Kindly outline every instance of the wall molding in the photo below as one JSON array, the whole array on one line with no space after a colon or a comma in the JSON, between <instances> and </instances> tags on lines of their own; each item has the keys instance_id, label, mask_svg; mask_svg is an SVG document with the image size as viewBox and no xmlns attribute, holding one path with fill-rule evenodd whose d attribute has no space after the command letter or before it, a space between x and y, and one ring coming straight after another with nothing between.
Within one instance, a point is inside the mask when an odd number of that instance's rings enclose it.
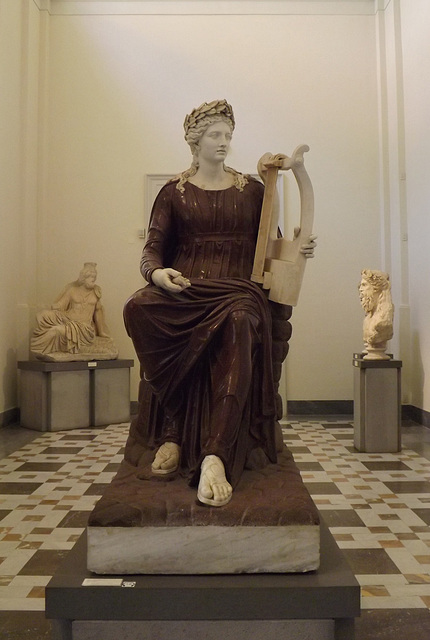
<instances>
[{"instance_id":1,"label":"wall molding","mask_svg":"<svg viewBox=\"0 0 430 640\"><path fill-rule=\"evenodd\" d=\"M374 15L381 7L381 0L33 0L40 9L47 10L52 15L225 15Z\"/></svg>"},{"instance_id":2,"label":"wall molding","mask_svg":"<svg viewBox=\"0 0 430 640\"><path fill-rule=\"evenodd\" d=\"M32 0L33 2L39 10L44 11L49 11L50 7L50 0Z\"/></svg>"}]
</instances>

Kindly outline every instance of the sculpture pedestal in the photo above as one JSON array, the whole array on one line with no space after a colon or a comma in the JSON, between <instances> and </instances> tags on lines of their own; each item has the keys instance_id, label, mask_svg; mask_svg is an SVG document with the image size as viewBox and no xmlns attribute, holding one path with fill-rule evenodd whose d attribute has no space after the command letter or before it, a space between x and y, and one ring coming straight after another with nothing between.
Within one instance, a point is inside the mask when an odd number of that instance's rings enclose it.
<instances>
[{"instance_id":1,"label":"sculpture pedestal","mask_svg":"<svg viewBox=\"0 0 430 640\"><path fill-rule=\"evenodd\" d=\"M305 572L317 569L320 561L319 526L319 515L289 451L285 450L278 458L278 464L270 464L258 471L245 470L229 504L218 508L199 504L196 499L196 488L189 486L187 480L179 475L170 479L152 475L150 468L154 452L150 450L138 470L123 460L120 470L99 501L90 516L88 530L88 569L100 574L193 574Z\"/></svg>"},{"instance_id":2,"label":"sculpture pedestal","mask_svg":"<svg viewBox=\"0 0 430 640\"><path fill-rule=\"evenodd\" d=\"M354 445L357 450L364 452L380 453L397 452L401 450L401 361L392 359L384 360L365 360L356 354L353 361L354 371Z\"/></svg>"},{"instance_id":3,"label":"sculpture pedestal","mask_svg":"<svg viewBox=\"0 0 430 640\"><path fill-rule=\"evenodd\" d=\"M18 361L20 373L20 423L23 427L43 431L55 431L103 425L128 421L130 417L130 368L134 365L133 360L116 360L100 361L80 361L59 363L39 361Z\"/></svg>"},{"instance_id":4,"label":"sculpture pedestal","mask_svg":"<svg viewBox=\"0 0 430 640\"><path fill-rule=\"evenodd\" d=\"M123 637L132 640L153 637L159 640L200 640L217 640L221 637L227 640L244 637L254 640L277 640L282 637L303 640L314 638L321 640L354 640L354 618L360 615L360 587L328 530L321 526L321 567L314 573L288 574L188 576L155 576L105 577L95 576L86 569L86 546L85 533L77 543L46 588L46 616L53 620L53 640L116 640Z\"/></svg>"}]
</instances>

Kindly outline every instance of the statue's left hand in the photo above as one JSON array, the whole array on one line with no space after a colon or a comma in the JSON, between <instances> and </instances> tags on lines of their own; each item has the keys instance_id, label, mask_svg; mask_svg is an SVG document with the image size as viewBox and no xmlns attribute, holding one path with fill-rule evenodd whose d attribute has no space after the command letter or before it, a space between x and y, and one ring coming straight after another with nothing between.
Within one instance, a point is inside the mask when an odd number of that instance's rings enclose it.
<instances>
[{"instance_id":1,"label":"statue's left hand","mask_svg":"<svg viewBox=\"0 0 430 640\"><path fill-rule=\"evenodd\" d=\"M307 258L313 258L314 256L315 247L317 246L316 240L318 236L313 234L309 236L308 242L301 245L300 252ZM295 227L294 232L294 237L296 239L300 232L300 227Z\"/></svg>"}]
</instances>

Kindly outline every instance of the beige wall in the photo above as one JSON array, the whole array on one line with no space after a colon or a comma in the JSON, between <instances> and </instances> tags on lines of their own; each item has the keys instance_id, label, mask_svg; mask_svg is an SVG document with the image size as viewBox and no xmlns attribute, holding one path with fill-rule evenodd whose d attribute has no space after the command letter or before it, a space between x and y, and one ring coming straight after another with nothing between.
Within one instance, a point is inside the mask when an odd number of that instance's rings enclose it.
<instances>
[{"instance_id":1,"label":"beige wall","mask_svg":"<svg viewBox=\"0 0 430 640\"><path fill-rule=\"evenodd\" d=\"M31 148L37 147L37 194L24 205L18 201L19 170L8 165L6 172L13 172L15 205L8 218L14 243L7 244L8 261L19 267L16 249L24 240L28 245L27 269L29 279L1 286L5 295L19 291L18 337L9 313L1 319L0 334L13 351L28 340L27 322L31 322L35 308L50 304L63 285L76 277L83 261L97 261L107 316L122 357L135 357L122 325L122 305L128 295L141 285L138 264L143 242L136 233L143 225L145 174L176 173L187 166L191 157L181 134L184 115L203 101L225 96L234 106L237 124L230 164L241 170L255 173L257 159L266 151L290 153L298 143L310 144L306 162L314 185L316 201L315 227L320 240L315 260L308 265L301 297L293 316L293 336L285 376L289 400L339 400L352 398L351 355L362 345L362 314L356 290L362 267L385 267L393 230L387 228L390 212L388 197L381 190L387 134L381 137L381 86L389 86L379 78L378 19L371 1L303 2L296 2L258 3L262 11L280 9L281 15L255 15L245 12L257 3L198 3L200 11L241 4L241 15L195 15L189 9L197 3L178 2L178 15L161 15L171 2L129 3L28 0L29 12L41 14L30 42L45 63L28 73L41 79L36 89L39 109L37 116L31 108L27 133L36 127L37 139L31 138ZM2 350L3 368L9 381L3 407L14 406L14 355ZM21 129L12 105L7 105L11 123L10 136L19 137ZM14 86L19 61L15 61L6 79ZM26 193L32 195L34 172L28 170ZM18 28L12 46L18 58L21 51ZM133 400L137 391L137 366L133 378ZM392 345L400 352L403 344L397 336ZM384 20L391 3L380 9ZM2 0L1 5L12 7L14 0ZM18 227L16 213L26 222ZM126 4L129 15L120 15ZM396 250L390 258L397 265ZM21 20L15 9L14 21Z\"/></svg>"},{"instance_id":2,"label":"beige wall","mask_svg":"<svg viewBox=\"0 0 430 640\"><path fill-rule=\"evenodd\" d=\"M17 406L17 385L16 360L28 356L29 308L36 303L37 244L36 239L38 199L38 183L39 87L41 72L39 64L40 56L40 27L43 20L38 8L32 0L0 0L0 116L1 120L0 163L0 196L1 218L0 249L0 300L0 367L2 382L0 393L0 412L6 412Z\"/></svg>"},{"instance_id":3,"label":"beige wall","mask_svg":"<svg viewBox=\"0 0 430 640\"><path fill-rule=\"evenodd\" d=\"M175 173L186 167L191 159L183 138L182 124L185 113L203 101L225 96L235 107L237 126L230 163L241 170L255 172L257 159L267 150L289 152L305 141L311 148L306 160L314 185L317 205L316 226L319 238L318 256L308 268L300 304L294 314L294 333L287 369L288 396L292 399L351 399L351 354L361 346L361 313L356 290L361 266L379 266L378 167L374 15L284 15L278 16L226 15L122 15L54 15L50 21L49 134L45 239L48 257L40 266L40 302L48 302L63 283L72 277L84 259L97 261L110 323L124 357L134 353L122 327L121 309L126 296L139 286L138 262L142 246L136 232L142 225L144 176L148 173Z\"/></svg>"},{"instance_id":4,"label":"beige wall","mask_svg":"<svg viewBox=\"0 0 430 640\"><path fill-rule=\"evenodd\" d=\"M430 105L430 87L426 79L430 66L430 45L428 35L430 24L430 4L425 0L417 0L413 3L402 0L400 6L404 79L405 131L406 199L408 219L411 319L411 404L430 412L430 270L429 251L430 229L430 183L429 179L430 133L429 123Z\"/></svg>"},{"instance_id":5,"label":"beige wall","mask_svg":"<svg viewBox=\"0 0 430 640\"><path fill-rule=\"evenodd\" d=\"M17 339L15 322L18 284L18 261L20 200L18 179L20 166L20 100L21 20L20 12L14 12L10 1L0 3L0 60L5 61L0 67L0 114L7 117L7 127L2 126L0 130L0 156L1 160L0 179L1 226L0 241L1 296L0 313L0 333L1 349L0 353L1 395L4 399L0 406L3 411L16 406L15 364Z\"/></svg>"}]
</instances>

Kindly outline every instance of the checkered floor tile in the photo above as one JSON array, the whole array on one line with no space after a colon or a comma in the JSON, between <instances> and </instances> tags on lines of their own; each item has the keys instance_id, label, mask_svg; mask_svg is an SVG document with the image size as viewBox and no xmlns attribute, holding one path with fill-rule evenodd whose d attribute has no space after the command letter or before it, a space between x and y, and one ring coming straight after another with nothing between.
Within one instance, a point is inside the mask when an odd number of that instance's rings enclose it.
<instances>
[{"instance_id":1,"label":"checkered floor tile","mask_svg":"<svg viewBox=\"0 0 430 640\"><path fill-rule=\"evenodd\" d=\"M404 449L397 454L378 454L358 453L353 447L353 430L350 424L303 422L291 422L283 428L285 442L292 451L303 478L323 518L346 557L362 588L362 609L413 608L430 608L430 461L411 450Z\"/></svg>"},{"instance_id":2,"label":"checkered floor tile","mask_svg":"<svg viewBox=\"0 0 430 640\"><path fill-rule=\"evenodd\" d=\"M350 422L320 421L290 421L283 424L284 440L291 450L309 491L362 587L362 609L430 609L430 461L406 447L399 454L376 454L358 453L353 446L353 429ZM88 516L105 487L112 479L122 459L129 425L121 424L99 429L87 429L41 434L30 443L0 461L0 611L44 611L44 588L60 563L84 530Z\"/></svg>"}]
</instances>

